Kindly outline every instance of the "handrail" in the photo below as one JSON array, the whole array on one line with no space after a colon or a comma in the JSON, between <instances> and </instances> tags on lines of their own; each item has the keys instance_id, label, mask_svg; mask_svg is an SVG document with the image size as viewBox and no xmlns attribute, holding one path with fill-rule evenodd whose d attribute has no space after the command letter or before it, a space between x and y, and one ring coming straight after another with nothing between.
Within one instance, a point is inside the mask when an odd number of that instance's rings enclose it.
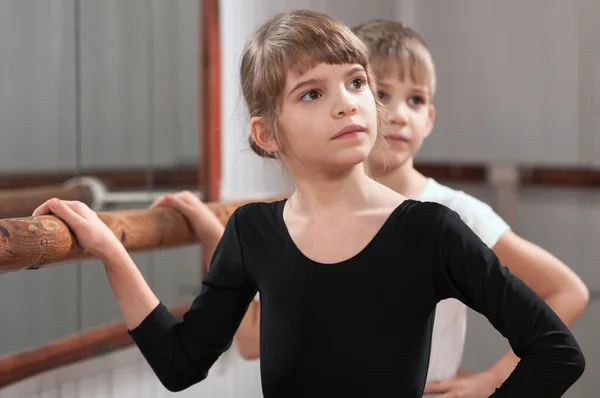
<instances>
[{"instance_id":1,"label":"handrail","mask_svg":"<svg viewBox=\"0 0 600 398\"><path fill-rule=\"evenodd\" d=\"M24 379L50 370L102 355L133 345L133 341L129 335L125 323L121 322L102 326L64 338L34 349L18 353L0 359L0 388L4 387ZM181 319L191 304L186 304L169 309L177 319Z\"/></svg>"},{"instance_id":2,"label":"handrail","mask_svg":"<svg viewBox=\"0 0 600 398\"><path fill-rule=\"evenodd\" d=\"M513 168L516 174L517 181L520 186L544 186L560 188L600 188L600 167L584 166L523 165L515 164ZM470 164L456 163L416 162L415 166L417 170L430 177L441 180L459 182L487 182L490 171L494 166L481 163L474 163Z\"/></svg>"},{"instance_id":3,"label":"handrail","mask_svg":"<svg viewBox=\"0 0 600 398\"><path fill-rule=\"evenodd\" d=\"M56 197L65 200L78 200L91 206L94 201L93 193L84 186L60 184L62 185L53 185L7 190L0 190L0 219L15 217L21 217L29 215L41 204L51 198Z\"/></svg>"},{"instance_id":4,"label":"handrail","mask_svg":"<svg viewBox=\"0 0 600 398\"><path fill-rule=\"evenodd\" d=\"M166 192L150 190L110 192L104 182L94 177L88 176L82 176L67 181L60 185L38 186L8 190L0 190L0 219L30 216L39 205L52 198L58 198L64 200L77 200L86 204L96 211L100 210L106 206L119 203L150 203ZM197 192L198 196L203 200L203 192Z\"/></svg>"},{"instance_id":5,"label":"handrail","mask_svg":"<svg viewBox=\"0 0 600 398\"><path fill-rule=\"evenodd\" d=\"M11 190L0 190L0 218L21 217L28 215L41 203L53 197L58 197L65 200L79 200L89 205L102 200L94 196L101 196L106 199L107 188L111 186L130 187L143 185L140 180L145 178L140 172L136 173L129 170L124 170L120 173L115 172L86 172L85 177L88 181L97 181L104 195L99 195L90 189L90 184L77 182L77 178L70 180L76 183L70 185L54 183L54 185L38 186L34 184L43 178L39 175L30 175L20 180L15 176L8 178L0 176L0 186L12 186ZM600 187L600 168L541 166L519 166L514 168L516 173L516 179L521 186L548 186L568 188L578 188ZM417 169L426 175L442 181L465 182L484 182L488 179L490 167L484 164L421 163L416 164ZM167 185L173 188L180 187L193 186L198 177L203 177L199 173L186 169L165 170L155 172L160 176L157 180L158 184L152 188L163 187ZM60 177L56 174L51 178L48 174L49 181L53 183ZM25 187L20 186L28 182L34 186ZM175 178L169 183L165 180L169 177ZM101 180L96 176L104 176L107 180ZM8 184L13 181L13 185Z\"/></svg>"},{"instance_id":6,"label":"handrail","mask_svg":"<svg viewBox=\"0 0 600 398\"><path fill-rule=\"evenodd\" d=\"M0 189L13 189L62 184L66 181L83 175L96 178L104 182L108 188L113 190L144 189L151 187L155 189L188 188L192 189L204 184L203 175L198 173L198 166L194 164L171 167L156 167L148 169L144 168L131 168L98 169L86 168L78 171L72 170L49 172L0 173Z\"/></svg>"},{"instance_id":7,"label":"handrail","mask_svg":"<svg viewBox=\"0 0 600 398\"><path fill-rule=\"evenodd\" d=\"M149 170L125 169L101 170L86 169L77 174L69 171L52 173L34 173L0 174L0 189L14 189L61 184L70 179L83 175L96 178L104 182L109 189L117 190L132 189L145 189L149 187L156 189L187 188L191 189L198 186L198 181L202 182L205 176L194 166L182 166L173 168L158 168ZM522 185L537 185L581 187L600 186L600 166L577 166L543 165L515 164ZM490 166L481 162L470 163L417 161L414 166L426 175L441 180L467 182L484 182Z\"/></svg>"},{"instance_id":8,"label":"handrail","mask_svg":"<svg viewBox=\"0 0 600 398\"><path fill-rule=\"evenodd\" d=\"M6 219L0 220L0 273L11 272L28 269L36 269L53 265L92 257L78 243L70 230L63 221L52 215L34 217ZM98 213L99 217L121 241L126 249L131 252L144 251L174 247L198 242L183 215L169 208L156 208L154 209L137 209ZM225 203L212 202L207 204L222 222L226 222L235 209L249 201L245 200ZM277 200L273 198L265 201Z\"/></svg>"}]
</instances>

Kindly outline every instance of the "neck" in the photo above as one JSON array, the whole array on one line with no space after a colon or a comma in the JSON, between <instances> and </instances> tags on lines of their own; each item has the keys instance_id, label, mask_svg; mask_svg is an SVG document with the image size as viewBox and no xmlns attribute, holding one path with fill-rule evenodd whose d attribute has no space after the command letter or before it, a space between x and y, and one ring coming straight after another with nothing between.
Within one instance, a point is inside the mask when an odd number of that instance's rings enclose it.
<instances>
[{"instance_id":1,"label":"neck","mask_svg":"<svg viewBox=\"0 0 600 398\"><path fill-rule=\"evenodd\" d=\"M335 173L309 173L305 176L298 172L293 173L296 189L291 201L295 212L313 215L318 217L322 214L355 210L364 206L374 181L365 174L364 167L362 163L345 170Z\"/></svg>"},{"instance_id":2,"label":"neck","mask_svg":"<svg viewBox=\"0 0 600 398\"><path fill-rule=\"evenodd\" d=\"M402 195L411 199L417 199L425 187L428 179L414 168L413 159L411 158L398 167L373 173L375 180Z\"/></svg>"}]
</instances>

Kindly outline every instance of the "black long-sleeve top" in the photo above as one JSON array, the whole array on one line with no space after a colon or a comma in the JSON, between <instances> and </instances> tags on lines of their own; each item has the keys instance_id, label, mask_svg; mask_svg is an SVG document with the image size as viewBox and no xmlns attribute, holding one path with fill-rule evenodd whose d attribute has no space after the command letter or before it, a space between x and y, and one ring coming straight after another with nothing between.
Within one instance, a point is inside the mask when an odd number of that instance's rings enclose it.
<instances>
[{"instance_id":1,"label":"black long-sleeve top","mask_svg":"<svg viewBox=\"0 0 600 398\"><path fill-rule=\"evenodd\" d=\"M386 397L421 398L425 383L436 303L443 299L454 297L485 316L498 331L508 339L513 350L522 360L510 377L492 396L496 398L560 397L582 374L585 366L583 354L569 330L543 300L499 262L495 255L460 218L457 213L440 204L406 200L396 208L369 244L356 256L337 264L320 264L304 256L292 241L283 220L284 201L270 203L254 203L237 209L228 222L199 295L180 323L160 303L139 326L130 332L137 345L165 387L172 391L182 390L206 378L210 367L230 345L250 302L259 290L261 299L260 345L262 386L265 398L320 397Z\"/></svg>"}]
</instances>

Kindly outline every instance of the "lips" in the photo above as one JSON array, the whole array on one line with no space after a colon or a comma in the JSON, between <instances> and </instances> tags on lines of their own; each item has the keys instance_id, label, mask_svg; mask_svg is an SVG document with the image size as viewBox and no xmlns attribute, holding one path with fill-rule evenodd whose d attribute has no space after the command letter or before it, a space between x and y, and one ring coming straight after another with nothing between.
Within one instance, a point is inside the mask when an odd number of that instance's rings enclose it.
<instances>
[{"instance_id":1,"label":"lips","mask_svg":"<svg viewBox=\"0 0 600 398\"><path fill-rule=\"evenodd\" d=\"M332 139L335 139L342 138L360 133L362 133L366 131L366 127L356 124L352 124L345 127L340 130L334 135Z\"/></svg>"},{"instance_id":2,"label":"lips","mask_svg":"<svg viewBox=\"0 0 600 398\"><path fill-rule=\"evenodd\" d=\"M383 137L387 140L398 142L408 142L408 139L405 137L401 135L395 134L391 135L386 135Z\"/></svg>"}]
</instances>

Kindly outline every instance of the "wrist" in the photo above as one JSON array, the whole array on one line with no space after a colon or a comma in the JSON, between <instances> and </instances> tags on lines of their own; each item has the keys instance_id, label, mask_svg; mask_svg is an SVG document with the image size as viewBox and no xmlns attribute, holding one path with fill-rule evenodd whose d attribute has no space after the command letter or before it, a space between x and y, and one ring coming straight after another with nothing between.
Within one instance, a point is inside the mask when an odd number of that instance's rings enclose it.
<instances>
[{"instance_id":1,"label":"wrist","mask_svg":"<svg viewBox=\"0 0 600 398\"><path fill-rule=\"evenodd\" d=\"M117 244L107 245L107 247L100 251L96 256L104 265L109 267L114 264L122 263L129 254L123 245L118 241Z\"/></svg>"},{"instance_id":2,"label":"wrist","mask_svg":"<svg viewBox=\"0 0 600 398\"><path fill-rule=\"evenodd\" d=\"M487 380L489 384L494 386L495 388L499 388L505 380L506 378L502 373L492 367L492 368L486 370L482 372L482 374Z\"/></svg>"},{"instance_id":3,"label":"wrist","mask_svg":"<svg viewBox=\"0 0 600 398\"><path fill-rule=\"evenodd\" d=\"M216 219L210 222L202 223L197 229L200 241L204 244L216 245L220 240L224 232L224 227L219 220Z\"/></svg>"}]
</instances>

